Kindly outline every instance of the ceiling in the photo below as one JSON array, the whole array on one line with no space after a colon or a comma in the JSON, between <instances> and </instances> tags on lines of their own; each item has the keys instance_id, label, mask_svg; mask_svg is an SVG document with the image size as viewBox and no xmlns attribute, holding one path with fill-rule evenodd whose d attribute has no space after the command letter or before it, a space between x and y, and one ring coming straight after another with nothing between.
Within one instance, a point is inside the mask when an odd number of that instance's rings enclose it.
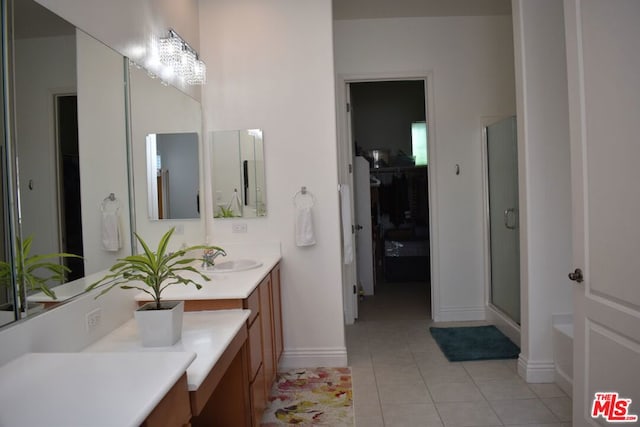
<instances>
[{"instance_id":1,"label":"ceiling","mask_svg":"<svg viewBox=\"0 0 640 427\"><path fill-rule=\"evenodd\" d=\"M449 16L477 16L500 15L511 15L511 0L390 0L333 0L333 16L334 20L387 18L402 17Z\"/></svg>"}]
</instances>

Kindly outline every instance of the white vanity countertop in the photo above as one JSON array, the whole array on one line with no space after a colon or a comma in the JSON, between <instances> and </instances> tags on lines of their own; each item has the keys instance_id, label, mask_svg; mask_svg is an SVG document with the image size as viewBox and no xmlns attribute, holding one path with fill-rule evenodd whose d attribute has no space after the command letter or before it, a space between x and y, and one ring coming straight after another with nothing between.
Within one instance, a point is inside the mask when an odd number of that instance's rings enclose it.
<instances>
[{"instance_id":1,"label":"white vanity countertop","mask_svg":"<svg viewBox=\"0 0 640 427\"><path fill-rule=\"evenodd\" d=\"M189 272L183 273L184 278L190 278L203 286L199 291L194 285L173 285L164 290L162 295L164 300L200 300L223 299L243 299L247 298L271 270L281 259L280 254L266 254L254 256L230 256L217 258L216 262L244 259L252 259L263 263L260 267L249 270L225 273L202 272L212 280L206 282L197 274ZM151 296L141 291L136 297L136 301L151 301Z\"/></svg>"},{"instance_id":2,"label":"white vanity countertop","mask_svg":"<svg viewBox=\"0 0 640 427\"><path fill-rule=\"evenodd\" d=\"M75 280L51 288L54 292L56 296L56 299L51 298L42 292L38 292L27 296L27 300L30 302L46 302L50 303L63 302L84 292L88 286L99 280L107 274L109 274L109 270L103 270Z\"/></svg>"},{"instance_id":3,"label":"white vanity countertop","mask_svg":"<svg viewBox=\"0 0 640 427\"><path fill-rule=\"evenodd\" d=\"M149 354L155 352L183 352L196 353L197 357L187 369L187 378L190 392L197 390L238 332L244 325L250 314L250 310L237 310L189 312L184 312L182 339L172 347L143 347L138 337L138 332L135 320L132 319L97 342L82 351L87 352L128 352Z\"/></svg>"},{"instance_id":4,"label":"white vanity countertop","mask_svg":"<svg viewBox=\"0 0 640 427\"><path fill-rule=\"evenodd\" d=\"M0 367L0 426L96 426L137 426L142 423L182 375L195 358L194 352L168 353L119 353L101 354L79 353L28 353Z\"/></svg>"}]
</instances>

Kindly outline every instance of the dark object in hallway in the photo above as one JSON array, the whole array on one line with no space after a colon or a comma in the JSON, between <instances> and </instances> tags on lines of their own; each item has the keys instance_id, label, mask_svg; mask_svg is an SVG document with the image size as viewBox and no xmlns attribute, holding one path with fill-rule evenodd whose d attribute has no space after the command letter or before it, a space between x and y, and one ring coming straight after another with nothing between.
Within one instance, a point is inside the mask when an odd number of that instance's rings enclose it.
<instances>
[{"instance_id":1,"label":"dark object in hallway","mask_svg":"<svg viewBox=\"0 0 640 427\"><path fill-rule=\"evenodd\" d=\"M384 274L385 280L389 282L428 281L430 276L430 270L429 247L428 234L424 235L417 233L418 227L388 230L385 234L384 247Z\"/></svg>"},{"instance_id":2,"label":"dark object in hallway","mask_svg":"<svg viewBox=\"0 0 640 427\"><path fill-rule=\"evenodd\" d=\"M480 360L503 359L513 359L518 357L520 350L515 344L494 326L467 327L459 327L441 328L431 327L430 331L442 351L449 361L463 361Z\"/></svg>"}]
</instances>

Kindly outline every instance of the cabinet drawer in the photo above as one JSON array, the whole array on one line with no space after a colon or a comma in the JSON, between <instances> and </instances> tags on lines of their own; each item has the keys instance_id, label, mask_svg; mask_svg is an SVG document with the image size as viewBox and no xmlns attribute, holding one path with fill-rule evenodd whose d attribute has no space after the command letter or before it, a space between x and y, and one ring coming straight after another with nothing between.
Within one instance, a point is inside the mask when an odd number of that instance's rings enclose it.
<instances>
[{"instance_id":1,"label":"cabinet drawer","mask_svg":"<svg viewBox=\"0 0 640 427\"><path fill-rule=\"evenodd\" d=\"M256 317L259 313L260 309L260 304L259 291L257 287L248 298L244 300L244 308L252 311L248 320L248 325L250 325L254 322Z\"/></svg>"},{"instance_id":2,"label":"cabinet drawer","mask_svg":"<svg viewBox=\"0 0 640 427\"><path fill-rule=\"evenodd\" d=\"M262 338L260 317L257 317L256 321L249 327L249 377L250 381L253 381L262 363Z\"/></svg>"}]
</instances>

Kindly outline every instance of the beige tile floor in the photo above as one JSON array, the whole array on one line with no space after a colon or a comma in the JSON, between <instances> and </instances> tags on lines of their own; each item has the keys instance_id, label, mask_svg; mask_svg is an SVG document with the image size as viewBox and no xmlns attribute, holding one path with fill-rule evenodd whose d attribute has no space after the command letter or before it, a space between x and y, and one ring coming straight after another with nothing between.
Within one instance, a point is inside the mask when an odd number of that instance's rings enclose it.
<instances>
[{"instance_id":1,"label":"beige tile floor","mask_svg":"<svg viewBox=\"0 0 640 427\"><path fill-rule=\"evenodd\" d=\"M516 374L516 360L500 361L448 362L429 333L431 318L428 285L416 283L383 284L379 282L376 287L376 295L361 302L359 318L355 324L346 327L348 358L353 373L355 414L357 427L398 426L416 427L421 426L537 426L558 427L571 425L571 401L563 391L554 384L527 384Z\"/></svg>"}]
</instances>

